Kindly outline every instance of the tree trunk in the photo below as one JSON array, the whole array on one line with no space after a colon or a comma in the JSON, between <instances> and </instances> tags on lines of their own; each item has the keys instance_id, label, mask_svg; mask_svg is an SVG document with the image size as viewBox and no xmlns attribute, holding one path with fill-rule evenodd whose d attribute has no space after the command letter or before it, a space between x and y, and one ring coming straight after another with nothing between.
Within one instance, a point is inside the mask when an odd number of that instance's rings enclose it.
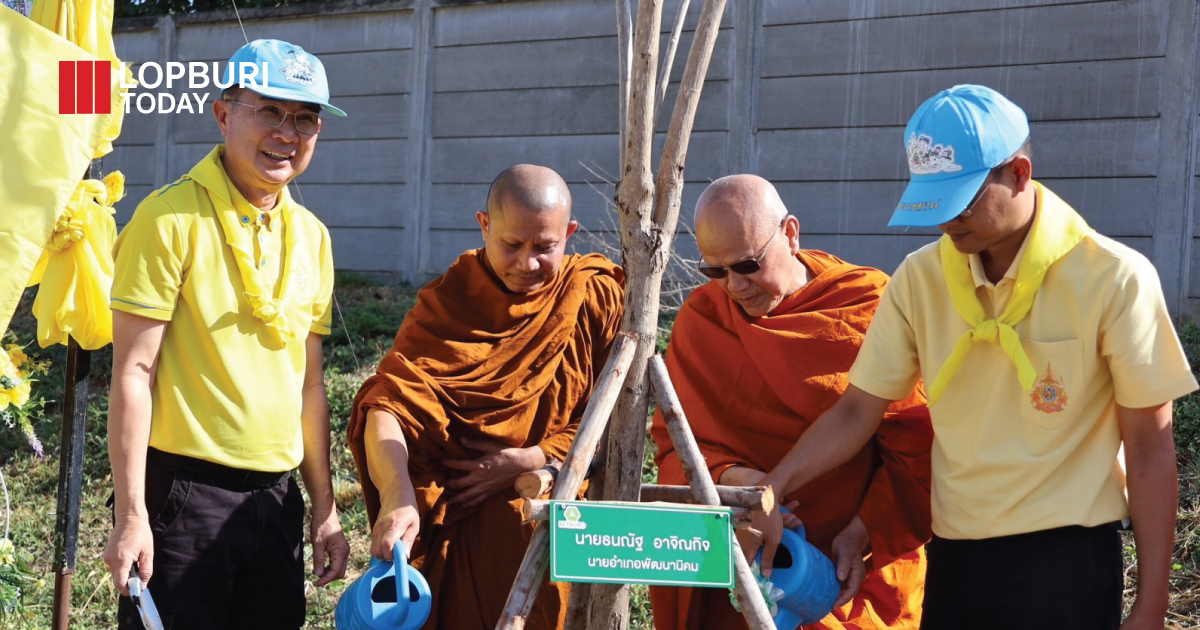
<instances>
[{"instance_id":1,"label":"tree trunk","mask_svg":"<svg viewBox=\"0 0 1200 630\"><path fill-rule=\"evenodd\" d=\"M655 76L657 69L662 7L662 0L640 0L635 31L626 120L624 126L623 162L617 187L616 202L620 220L623 265L627 281L621 330L636 336L638 343L634 364L619 398L609 431L603 499L610 501L637 501L640 488L648 394L644 366L655 349L659 293L665 258L662 254L660 230L653 223L654 188L651 152L654 132ZM588 619L588 630L624 630L629 624L628 586L592 585Z\"/></svg>"},{"instance_id":2,"label":"tree trunk","mask_svg":"<svg viewBox=\"0 0 1200 630\"><path fill-rule=\"evenodd\" d=\"M616 201L621 225L623 264L627 279L622 330L635 335L639 342L634 366L645 366L655 350L662 277L667 265L678 218L687 148L699 99L726 0L706 0L692 44L660 164L656 192L650 169L656 90L656 75L662 7L661 0L640 0L634 42L623 163ZM637 501L639 497L649 397L645 370L633 369L627 379L610 428L603 500L614 501ZM628 586L596 583L592 586L588 630L625 630L628 625Z\"/></svg>"}]
</instances>

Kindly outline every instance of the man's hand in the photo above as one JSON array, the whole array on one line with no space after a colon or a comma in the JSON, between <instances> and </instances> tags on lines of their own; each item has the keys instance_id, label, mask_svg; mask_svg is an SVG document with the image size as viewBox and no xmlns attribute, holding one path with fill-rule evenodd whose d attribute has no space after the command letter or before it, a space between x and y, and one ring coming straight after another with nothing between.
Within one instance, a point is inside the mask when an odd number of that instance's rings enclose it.
<instances>
[{"instance_id":1,"label":"man's hand","mask_svg":"<svg viewBox=\"0 0 1200 630\"><path fill-rule=\"evenodd\" d=\"M111 533L103 553L103 558L118 591L125 596L129 595L128 582L132 565L136 561L139 567L139 573L143 586L147 585L152 575L154 555L153 540L148 518L142 516L119 519Z\"/></svg>"},{"instance_id":2,"label":"man's hand","mask_svg":"<svg viewBox=\"0 0 1200 630\"><path fill-rule=\"evenodd\" d=\"M832 606L836 609L849 602L858 592L866 576L866 572L863 553L869 542L869 533L864 523L856 515L847 526L834 539L832 543L833 558L836 568L836 577L843 586L841 593Z\"/></svg>"},{"instance_id":3,"label":"man's hand","mask_svg":"<svg viewBox=\"0 0 1200 630\"><path fill-rule=\"evenodd\" d=\"M313 572L318 579L313 585L320 587L345 576L350 548L344 534L335 510L329 510L327 517L321 518L314 512L311 525L310 537L313 550Z\"/></svg>"},{"instance_id":4,"label":"man's hand","mask_svg":"<svg viewBox=\"0 0 1200 630\"><path fill-rule=\"evenodd\" d=\"M396 542L401 539L410 557L412 547L419 532L420 518L413 489L411 483L405 480L405 489L400 496L391 496L381 497L382 506L372 531L370 552L372 556L387 561L394 561L393 549Z\"/></svg>"},{"instance_id":5,"label":"man's hand","mask_svg":"<svg viewBox=\"0 0 1200 630\"><path fill-rule=\"evenodd\" d=\"M464 438L460 441L465 447L483 452L480 457L473 459L449 459L442 462L449 468L465 471L465 475L447 482L446 488L458 492L449 503L470 506L479 504L494 494L507 488L512 488L517 477L524 472L536 471L545 465L547 459L539 447L515 448L495 440L476 438Z\"/></svg>"},{"instance_id":6,"label":"man's hand","mask_svg":"<svg viewBox=\"0 0 1200 630\"><path fill-rule=\"evenodd\" d=\"M752 511L752 521L751 528L738 530L738 539L742 547L748 562L752 564L760 545L763 551L760 567L763 576L769 578L773 567L773 560L782 536L783 522L781 510L777 506L769 512Z\"/></svg>"}]
</instances>

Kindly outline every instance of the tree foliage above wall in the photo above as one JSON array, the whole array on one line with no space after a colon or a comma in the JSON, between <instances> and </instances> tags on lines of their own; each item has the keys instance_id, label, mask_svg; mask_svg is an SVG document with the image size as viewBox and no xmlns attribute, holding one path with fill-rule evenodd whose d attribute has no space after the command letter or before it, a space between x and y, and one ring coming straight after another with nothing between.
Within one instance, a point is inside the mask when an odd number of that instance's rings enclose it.
<instances>
[{"instance_id":1,"label":"tree foliage above wall","mask_svg":"<svg viewBox=\"0 0 1200 630\"><path fill-rule=\"evenodd\" d=\"M116 0L115 17L130 17L157 16L175 13L189 13L232 9L233 5L230 0ZM267 8L328 2L333 0L237 0L238 9L253 8Z\"/></svg>"}]
</instances>

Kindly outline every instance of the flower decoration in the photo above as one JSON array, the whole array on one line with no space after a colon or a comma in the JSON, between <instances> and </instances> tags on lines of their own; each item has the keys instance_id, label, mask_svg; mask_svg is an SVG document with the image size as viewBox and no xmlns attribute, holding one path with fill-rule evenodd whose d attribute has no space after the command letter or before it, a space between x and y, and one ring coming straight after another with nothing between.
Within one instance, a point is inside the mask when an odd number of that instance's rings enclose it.
<instances>
[{"instance_id":1,"label":"flower decoration","mask_svg":"<svg viewBox=\"0 0 1200 630\"><path fill-rule=\"evenodd\" d=\"M16 560L15 551L15 547L9 538L0 539L0 565L7 565L14 564Z\"/></svg>"},{"instance_id":2,"label":"flower decoration","mask_svg":"<svg viewBox=\"0 0 1200 630\"><path fill-rule=\"evenodd\" d=\"M39 457L44 455L43 447L32 426L31 416L45 404L43 400L30 401L32 376L47 373L48 363L36 361L28 357L20 346L11 344L4 348L0 348L0 420L10 428L18 427L31 447ZM0 557L3 553L3 541L0 539Z\"/></svg>"}]
</instances>

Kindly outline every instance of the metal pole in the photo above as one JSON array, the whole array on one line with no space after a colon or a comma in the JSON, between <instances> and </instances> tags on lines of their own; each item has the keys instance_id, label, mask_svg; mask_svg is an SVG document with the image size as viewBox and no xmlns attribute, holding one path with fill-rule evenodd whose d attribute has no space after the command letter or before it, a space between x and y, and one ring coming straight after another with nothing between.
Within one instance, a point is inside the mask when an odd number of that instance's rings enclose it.
<instances>
[{"instance_id":1,"label":"metal pole","mask_svg":"<svg viewBox=\"0 0 1200 630\"><path fill-rule=\"evenodd\" d=\"M76 569L85 434L90 385L91 351L80 348L72 336L68 342L67 369L65 388L55 531L55 589L52 627L56 630L65 630L69 625L72 575Z\"/></svg>"},{"instance_id":2,"label":"metal pole","mask_svg":"<svg viewBox=\"0 0 1200 630\"><path fill-rule=\"evenodd\" d=\"M69 337L62 418L60 461L54 541L55 547L54 569L55 573L55 588L51 627L55 630L66 630L69 625L72 576L76 569L85 435L90 387L91 363L91 351L80 348L74 337ZM95 159L82 178L87 179L101 172L100 161Z\"/></svg>"}]
</instances>

